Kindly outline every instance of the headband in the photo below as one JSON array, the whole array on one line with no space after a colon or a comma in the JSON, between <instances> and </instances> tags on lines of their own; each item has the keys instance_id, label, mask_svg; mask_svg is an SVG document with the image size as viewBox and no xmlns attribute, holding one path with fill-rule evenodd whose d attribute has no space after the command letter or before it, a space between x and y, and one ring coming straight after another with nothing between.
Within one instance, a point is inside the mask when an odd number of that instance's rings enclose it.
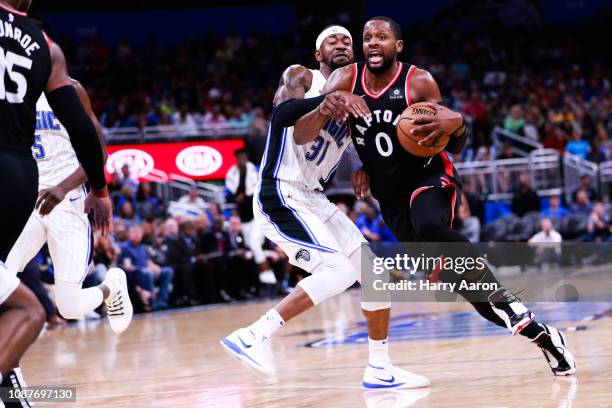
<instances>
[{"instance_id":1,"label":"headband","mask_svg":"<svg viewBox=\"0 0 612 408\"><path fill-rule=\"evenodd\" d=\"M327 28L322 31L319 35L316 40L316 49L320 48L324 40L328 37L335 34L342 34L348 37L352 40L352 37L350 33L347 29L343 27L338 25L334 25Z\"/></svg>"}]
</instances>

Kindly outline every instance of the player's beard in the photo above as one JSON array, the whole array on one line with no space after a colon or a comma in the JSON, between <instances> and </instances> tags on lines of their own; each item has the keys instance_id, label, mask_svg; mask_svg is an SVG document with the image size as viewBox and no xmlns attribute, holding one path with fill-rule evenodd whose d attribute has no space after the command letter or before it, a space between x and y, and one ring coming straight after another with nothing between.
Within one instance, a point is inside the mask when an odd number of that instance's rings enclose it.
<instances>
[{"instance_id":1,"label":"player's beard","mask_svg":"<svg viewBox=\"0 0 612 408\"><path fill-rule=\"evenodd\" d=\"M331 69L333 71L337 69L348 65L352 63L352 60L348 58L346 63L338 63L334 62L334 58L330 58L327 64Z\"/></svg>"},{"instance_id":2,"label":"player's beard","mask_svg":"<svg viewBox=\"0 0 612 408\"><path fill-rule=\"evenodd\" d=\"M372 67L367 61L367 66L369 71L375 74L378 74L383 73L387 70L392 66L393 60L392 58L387 58L383 53L383 60L382 64L378 67Z\"/></svg>"}]
</instances>

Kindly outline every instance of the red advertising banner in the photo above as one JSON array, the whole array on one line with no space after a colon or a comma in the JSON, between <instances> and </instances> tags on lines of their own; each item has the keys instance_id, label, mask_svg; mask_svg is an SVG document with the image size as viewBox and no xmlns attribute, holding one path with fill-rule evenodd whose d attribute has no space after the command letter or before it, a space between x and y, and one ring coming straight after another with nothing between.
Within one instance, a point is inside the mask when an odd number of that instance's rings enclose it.
<instances>
[{"instance_id":1,"label":"red advertising banner","mask_svg":"<svg viewBox=\"0 0 612 408\"><path fill-rule=\"evenodd\" d=\"M161 143L115 145L107 146L108 158L106 166L107 177L115 171L119 171L124 164L129 164L132 176L138 179L158 175L160 170L168 175L174 174L198 180L223 179L230 167L236 163L234 152L239 149L244 147L244 141L239 139L191 142Z\"/></svg>"}]
</instances>

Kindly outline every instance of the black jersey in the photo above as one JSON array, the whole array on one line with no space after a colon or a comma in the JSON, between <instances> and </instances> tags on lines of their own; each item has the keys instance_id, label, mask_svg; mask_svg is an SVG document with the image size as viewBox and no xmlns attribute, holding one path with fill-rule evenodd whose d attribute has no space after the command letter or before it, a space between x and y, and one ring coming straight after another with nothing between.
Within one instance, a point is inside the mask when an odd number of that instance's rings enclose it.
<instances>
[{"instance_id":1,"label":"black jersey","mask_svg":"<svg viewBox=\"0 0 612 408\"><path fill-rule=\"evenodd\" d=\"M34 135L36 123L36 102L44 90L51 71L50 42L40 28L24 13L12 10L0 5L0 151L21 150L30 149L34 142Z\"/></svg>"},{"instance_id":2,"label":"black jersey","mask_svg":"<svg viewBox=\"0 0 612 408\"><path fill-rule=\"evenodd\" d=\"M439 170L442 174L455 172L448 167L450 163L444 152L430 158L423 158L412 155L404 149L397 138L396 128L400 115L412 102L410 96L410 78L415 69L415 66L398 62L399 68L390 83L378 94L373 94L366 89L365 80L366 62L354 63L352 93L363 97L372 113L371 118L350 118L351 137L357 152L369 176L372 195L379 200L393 200L401 196L409 198L412 191L419 186L422 179Z\"/></svg>"}]
</instances>

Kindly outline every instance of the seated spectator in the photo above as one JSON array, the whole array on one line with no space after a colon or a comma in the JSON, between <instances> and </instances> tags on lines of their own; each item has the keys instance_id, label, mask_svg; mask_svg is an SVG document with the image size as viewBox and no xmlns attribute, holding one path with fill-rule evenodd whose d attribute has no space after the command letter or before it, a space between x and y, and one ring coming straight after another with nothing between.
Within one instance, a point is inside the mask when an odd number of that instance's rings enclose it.
<instances>
[{"instance_id":1,"label":"seated spectator","mask_svg":"<svg viewBox=\"0 0 612 408\"><path fill-rule=\"evenodd\" d=\"M137 212L146 218L149 216L157 216L161 215L163 208L161 201L155 194L152 190L151 184L149 181L140 183L140 184L136 193L136 206Z\"/></svg>"},{"instance_id":2,"label":"seated spectator","mask_svg":"<svg viewBox=\"0 0 612 408\"><path fill-rule=\"evenodd\" d=\"M539 132L537 122L537 115L532 108L527 113L525 117L525 125L523 128L523 132L524 136L531 139L535 141L539 141L540 137L539 136Z\"/></svg>"},{"instance_id":3,"label":"seated spectator","mask_svg":"<svg viewBox=\"0 0 612 408\"><path fill-rule=\"evenodd\" d=\"M561 200L560 196L550 196L548 202L549 200L549 207L541 212L541 216L549 218L562 218L566 217L569 213L567 209L561 206Z\"/></svg>"},{"instance_id":4,"label":"seated spectator","mask_svg":"<svg viewBox=\"0 0 612 408\"><path fill-rule=\"evenodd\" d=\"M605 242L609 240L612 231L612 227L610 224L610 218L605 212L605 208L603 202L597 200L593 205L589 218L587 226L587 234L580 240L584 242Z\"/></svg>"},{"instance_id":5,"label":"seated spectator","mask_svg":"<svg viewBox=\"0 0 612 408\"><path fill-rule=\"evenodd\" d=\"M514 133L521 133L523 128L525 124L523 109L518 105L513 105L510 110L506 117L505 116L503 127L507 130Z\"/></svg>"},{"instance_id":6,"label":"seated spectator","mask_svg":"<svg viewBox=\"0 0 612 408\"><path fill-rule=\"evenodd\" d=\"M173 122L176 126L179 133L184 136L188 136L197 134L198 128L195 120L193 116L189 111L189 107L187 103L183 102L180 106L179 111L175 112L173 116Z\"/></svg>"},{"instance_id":7,"label":"seated spectator","mask_svg":"<svg viewBox=\"0 0 612 408\"><path fill-rule=\"evenodd\" d=\"M548 217L541 220L541 231L532 236L528 241L535 248L536 256L535 260L537 265L545 262L558 262L561 252L561 247L562 237L560 233L554 230L552 222Z\"/></svg>"},{"instance_id":8,"label":"seated spectator","mask_svg":"<svg viewBox=\"0 0 612 408\"><path fill-rule=\"evenodd\" d=\"M95 275L98 280L103 281L109 268L116 263L120 250L120 249L113 245L110 239L104 236L97 230L94 234L94 248L93 259ZM117 233L116 229L114 233Z\"/></svg>"},{"instance_id":9,"label":"seated spectator","mask_svg":"<svg viewBox=\"0 0 612 408\"><path fill-rule=\"evenodd\" d=\"M212 105L212 109L205 114L203 120L203 124L206 129L216 129L223 128L227 124L227 120L225 116L221 112L221 107L217 104Z\"/></svg>"},{"instance_id":10,"label":"seated spectator","mask_svg":"<svg viewBox=\"0 0 612 408\"><path fill-rule=\"evenodd\" d=\"M591 178L585 174L580 177L580 184L578 188L572 193L572 201L575 202L577 201L577 195L579 191L584 191L588 194L588 199L592 202L599 199L599 195L595 189L591 185Z\"/></svg>"},{"instance_id":11,"label":"seated spectator","mask_svg":"<svg viewBox=\"0 0 612 408\"><path fill-rule=\"evenodd\" d=\"M505 142L501 151L497 156L497 160L504 159L509 159L516 158L519 156L515 154L513 150L513 146L512 142L508 141L506 142Z\"/></svg>"},{"instance_id":12,"label":"seated spectator","mask_svg":"<svg viewBox=\"0 0 612 408\"><path fill-rule=\"evenodd\" d=\"M189 221L184 221L179 227L175 220L171 219L164 224L164 230L165 242L168 248L168 262L175 272L173 290L177 306L197 304L197 296L194 277L196 262L197 251L199 243L195 226L193 222Z\"/></svg>"},{"instance_id":13,"label":"seated spectator","mask_svg":"<svg viewBox=\"0 0 612 408\"><path fill-rule=\"evenodd\" d=\"M396 239L384 222L383 218L378 212L378 211L372 203L361 202L359 213L355 221L356 225L367 240L374 243L379 242L395 242Z\"/></svg>"},{"instance_id":14,"label":"seated spectator","mask_svg":"<svg viewBox=\"0 0 612 408\"><path fill-rule=\"evenodd\" d=\"M528 174L523 173L519 177L519 186L517 191L512 199L512 205L511 203L512 212L520 217L532 211L540 211L540 201L536 192L531 188Z\"/></svg>"},{"instance_id":15,"label":"seated spectator","mask_svg":"<svg viewBox=\"0 0 612 408\"><path fill-rule=\"evenodd\" d=\"M125 226L129 228L130 226L137 225L141 223L141 219L139 215L134 210L131 202L127 201L121 205L119 212L118 217L122 222Z\"/></svg>"},{"instance_id":16,"label":"seated spectator","mask_svg":"<svg viewBox=\"0 0 612 408\"><path fill-rule=\"evenodd\" d=\"M480 240L481 225L480 220L476 217L471 215L470 208L468 202L464 199L461 204L459 211L459 215L458 219L459 223L459 229L462 234L471 242L479 242Z\"/></svg>"},{"instance_id":17,"label":"seated spectator","mask_svg":"<svg viewBox=\"0 0 612 408\"><path fill-rule=\"evenodd\" d=\"M570 207L570 212L573 214L580 214L589 215L592 209L592 205L587 192L583 190L578 190L576 197L576 201Z\"/></svg>"},{"instance_id":18,"label":"seated spectator","mask_svg":"<svg viewBox=\"0 0 612 408\"><path fill-rule=\"evenodd\" d=\"M204 200L199 196L197 188L194 187L189 190L188 194L181 197L178 201L179 204L184 207L185 210L193 215L193 217L197 217L206 212L208 206Z\"/></svg>"},{"instance_id":19,"label":"seated spectator","mask_svg":"<svg viewBox=\"0 0 612 408\"><path fill-rule=\"evenodd\" d=\"M199 251L198 260L208 266L206 276L206 280L201 287L206 299L215 302L229 302L235 300L226 292L230 285L228 277L228 263L227 254L229 250L229 238L228 234L224 229L224 220L222 216L217 216L213 219L212 228L199 237L200 246Z\"/></svg>"},{"instance_id":20,"label":"seated spectator","mask_svg":"<svg viewBox=\"0 0 612 408\"><path fill-rule=\"evenodd\" d=\"M128 185L131 189L132 193L136 191L138 186L138 182L131 174L130 167L126 162L121 168L121 184L124 186Z\"/></svg>"},{"instance_id":21,"label":"seated spectator","mask_svg":"<svg viewBox=\"0 0 612 408\"><path fill-rule=\"evenodd\" d=\"M148 308L145 302L145 309L158 310L167 308L173 275L172 267L161 267L155 263L150 259L149 252L142 242L143 238L143 232L141 226L131 226L128 231L128 242L122 245L118 261L119 266L126 271L135 285L146 292L142 292L141 299L146 302L149 301ZM156 294L155 287L157 283L160 292Z\"/></svg>"},{"instance_id":22,"label":"seated spectator","mask_svg":"<svg viewBox=\"0 0 612 408\"><path fill-rule=\"evenodd\" d=\"M591 149L590 144L586 141L582 139L582 132L574 132L572 135L572 140L568 141L565 147L565 151L578 157L582 159L586 159L587 155L590 153Z\"/></svg>"}]
</instances>

